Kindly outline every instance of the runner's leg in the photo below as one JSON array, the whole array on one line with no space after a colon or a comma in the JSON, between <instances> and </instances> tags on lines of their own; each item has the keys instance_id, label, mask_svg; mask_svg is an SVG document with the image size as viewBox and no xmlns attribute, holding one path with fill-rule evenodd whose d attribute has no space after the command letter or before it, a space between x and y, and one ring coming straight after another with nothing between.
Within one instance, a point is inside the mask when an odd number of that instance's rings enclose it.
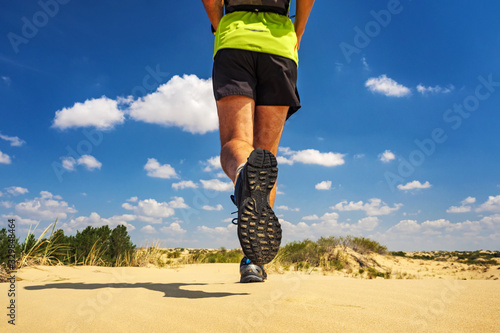
<instances>
[{"instance_id":1,"label":"runner's leg","mask_svg":"<svg viewBox=\"0 0 500 333\"><path fill-rule=\"evenodd\" d=\"M277 156L278 147L284 127L289 106L257 106L256 108L254 120L253 145L256 148L260 148L268 150ZM270 202L272 208L274 205L276 190L276 184L270 194Z\"/></svg>"}]
</instances>

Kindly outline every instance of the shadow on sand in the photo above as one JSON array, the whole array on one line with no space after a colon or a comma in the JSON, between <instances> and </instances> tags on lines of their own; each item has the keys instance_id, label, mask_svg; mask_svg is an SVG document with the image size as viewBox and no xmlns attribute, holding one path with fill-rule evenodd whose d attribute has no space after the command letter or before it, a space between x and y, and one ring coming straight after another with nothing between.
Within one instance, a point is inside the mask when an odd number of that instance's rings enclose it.
<instances>
[{"instance_id":1,"label":"shadow on sand","mask_svg":"<svg viewBox=\"0 0 500 333\"><path fill-rule=\"evenodd\" d=\"M60 289L94 290L104 288L114 288L118 289L125 288L143 288L164 293L164 297L183 298L193 299L208 298L216 298L232 296L250 295L246 293L210 292L208 292L197 290L190 290L182 289L182 287L199 286L209 285L206 283L168 283L164 284L158 283L101 283L103 284L95 283L91 284L79 283L53 283L49 284L36 286L25 286L24 289L29 290Z\"/></svg>"}]
</instances>

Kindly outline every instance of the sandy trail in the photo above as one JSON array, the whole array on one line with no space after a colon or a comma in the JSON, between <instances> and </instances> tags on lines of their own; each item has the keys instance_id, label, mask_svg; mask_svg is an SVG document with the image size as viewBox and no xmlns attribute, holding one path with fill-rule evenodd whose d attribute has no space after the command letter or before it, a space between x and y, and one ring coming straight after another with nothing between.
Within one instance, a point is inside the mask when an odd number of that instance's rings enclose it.
<instances>
[{"instance_id":1,"label":"sandy trail","mask_svg":"<svg viewBox=\"0 0 500 333\"><path fill-rule=\"evenodd\" d=\"M366 332L500 332L500 281L469 280L465 281L433 279L421 280L372 280L291 273L270 275L267 282L260 284L239 284L238 264L204 264L184 266L178 269L83 267L30 267L17 272L23 280L16 283L16 326L8 325L5 313L0 324L0 332L247 332ZM0 303L6 314L8 284L0 284Z\"/></svg>"}]
</instances>

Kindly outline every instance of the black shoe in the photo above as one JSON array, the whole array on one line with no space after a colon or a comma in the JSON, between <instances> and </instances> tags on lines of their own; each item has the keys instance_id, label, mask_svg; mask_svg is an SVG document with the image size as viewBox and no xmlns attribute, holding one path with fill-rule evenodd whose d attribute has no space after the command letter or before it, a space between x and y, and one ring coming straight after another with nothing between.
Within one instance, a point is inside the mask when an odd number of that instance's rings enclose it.
<instances>
[{"instance_id":1,"label":"black shoe","mask_svg":"<svg viewBox=\"0 0 500 333\"><path fill-rule=\"evenodd\" d=\"M244 257L240 263L240 276L241 274L240 283L265 282L263 281L267 279L267 275L263 267L253 264L248 258Z\"/></svg>"},{"instance_id":2,"label":"black shoe","mask_svg":"<svg viewBox=\"0 0 500 333\"><path fill-rule=\"evenodd\" d=\"M232 199L238 208L237 229L238 237L244 253L255 265L262 266L272 261L278 252L282 236L281 226L270 205L269 200L270 193L276 182L278 169L276 158L271 152L257 148L250 155L236 182L235 193Z\"/></svg>"}]
</instances>

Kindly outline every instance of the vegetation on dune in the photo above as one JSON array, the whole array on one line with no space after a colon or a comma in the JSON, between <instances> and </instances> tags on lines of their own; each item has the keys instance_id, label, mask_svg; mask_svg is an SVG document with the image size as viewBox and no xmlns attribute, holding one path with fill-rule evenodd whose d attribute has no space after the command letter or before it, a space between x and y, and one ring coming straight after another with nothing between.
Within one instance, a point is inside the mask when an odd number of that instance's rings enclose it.
<instances>
[{"instance_id":1,"label":"vegetation on dune","mask_svg":"<svg viewBox=\"0 0 500 333\"><path fill-rule=\"evenodd\" d=\"M178 267L185 264L220 263L239 263L243 257L243 253L240 249L230 250L223 248L213 250L203 249L162 249L157 242L148 247L137 248L132 242L125 226L120 225L112 229L107 226L95 227L89 226L81 231L77 231L76 235L66 236L61 228L56 230L57 220L44 230L37 239L31 229L21 245L18 238L13 239L16 256L16 267L20 268L32 265L79 265L157 267ZM308 240L291 242L281 247L275 259L266 266L266 270L281 272L285 270L307 271L320 270L325 273L330 272L341 271L351 276L358 276L371 279L379 277L391 279L393 273L376 262L374 254L413 259L457 262L483 268L500 264L500 251L458 251L406 252L400 251L388 252L386 247L375 241L367 238L350 236L340 237L320 237L317 241ZM9 276L8 259L9 240L6 228L0 230L0 283ZM407 278L407 273L401 273L395 278Z\"/></svg>"},{"instance_id":2,"label":"vegetation on dune","mask_svg":"<svg viewBox=\"0 0 500 333\"><path fill-rule=\"evenodd\" d=\"M469 265L477 265L484 266L497 265L500 261L500 251L485 251L480 250L476 251L443 251L421 252L415 253L399 251L389 252L392 256L406 257L406 258L426 260L445 261L449 261L461 263Z\"/></svg>"}]
</instances>

